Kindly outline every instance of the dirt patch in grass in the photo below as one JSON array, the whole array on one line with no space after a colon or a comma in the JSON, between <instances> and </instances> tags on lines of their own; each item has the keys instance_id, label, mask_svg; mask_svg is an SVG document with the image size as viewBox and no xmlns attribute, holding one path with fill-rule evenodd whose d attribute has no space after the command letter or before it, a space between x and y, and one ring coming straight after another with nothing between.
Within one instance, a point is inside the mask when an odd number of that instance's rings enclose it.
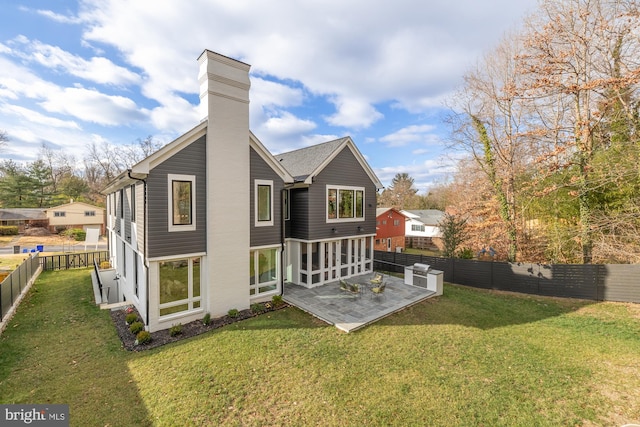
<instances>
[{"instance_id":1,"label":"dirt patch in grass","mask_svg":"<svg viewBox=\"0 0 640 427\"><path fill-rule=\"evenodd\" d=\"M260 305L260 310L251 311L250 309L239 311L236 317L231 317L227 315L219 318L211 319L209 324L205 325L202 320L198 320L182 325L181 326L181 333L171 337L169 329L159 331L151 333L152 341L146 344L140 345L136 345L136 336L130 332L129 327L125 319L128 313L134 311L140 319L139 313L133 307L116 310L111 311L111 317L115 327L125 349L129 351L139 351L148 350L154 348L173 342L196 336L209 331L263 314L281 309L290 306L284 302L276 306L276 305L270 302L264 303L256 304L256 308Z\"/></svg>"}]
</instances>

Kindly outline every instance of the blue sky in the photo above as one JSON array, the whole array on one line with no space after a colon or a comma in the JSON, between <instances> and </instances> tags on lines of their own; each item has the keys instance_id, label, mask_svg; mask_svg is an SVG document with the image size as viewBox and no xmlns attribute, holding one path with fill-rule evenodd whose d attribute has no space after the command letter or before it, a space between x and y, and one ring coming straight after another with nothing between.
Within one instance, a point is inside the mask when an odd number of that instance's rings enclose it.
<instances>
[{"instance_id":1,"label":"blue sky","mask_svg":"<svg viewBox=\"0 0 640 427\"><path fill-rule=\"evenodd\" d=\"M455 0L446 2L337 0L287 2L283 1L213 0L166 1L158 0L46 0L34 1L0 0L0 129L9 133L9 146L0 149L0 160L34 161L42 144L75 156L80 163L89 143L129 144L148 135L167 143L198 123L198 57L206 48L251 64L250 128L273 154L350 135L385 186L398 173L409 173L421 193L455 169L445 146L448 130L442 119L449 113L445 105L460 83L464 72L482 55L494 47L506 31L513 29L536 4L536 0Z\"/></svg>"}]
</instances>

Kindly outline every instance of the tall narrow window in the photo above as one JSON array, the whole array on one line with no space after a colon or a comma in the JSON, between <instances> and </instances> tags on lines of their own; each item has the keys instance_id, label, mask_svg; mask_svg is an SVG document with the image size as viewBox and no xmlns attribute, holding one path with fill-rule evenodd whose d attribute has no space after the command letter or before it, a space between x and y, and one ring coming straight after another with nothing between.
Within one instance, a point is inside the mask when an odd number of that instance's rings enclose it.
<instances>
[{"instance_id":1,"label":"tall narrow window","mask_svg":"<svg viewBox=\"0 0 640 427\"><path fill-rule=\"evenodd\" d=\"M289 220L290 216L290 206L289 202L290 190L287 189L283 191L283 210L284 218L285 220Z\"/></svg>"},{"instance_id":2,"label":"tall narrow window","mask_svg":"<svg viewBox=\"0 0 640 427\"><path fill-rule=\"evenodd\" d=\"M337 208L336 210L337 202L337 189L331 188L327 190L327 199L328 219L336 219L337 217Z\"/></svg>"},{"instance_id":3,"label":"tall narrow window","mask_svg":"<svg viewBox=\"0 0 640 427\"><path fill-rule=\"evenodd\" d=\"M363 218L364 216L364 191L360 190L356 190L355 193L356 198L355 203L355 217L358 218Z\"/></svg>"},{"instance_id":4,"label":"tall narrow window","mask_svg":"<svg viewBox=\"0 0 640 427\"><path fill-rule=\"evenodd\" d=\"M130 186L131 196L131 207L130 205L131 213L131 221L134 222L136 221L136 199L135 194L136 188L135 184Z\"/></svg>"},{"instance_id":5,"label":"tall narrow window","mask_svg":"<svg viewBox=\"0 0 640 427\"><path fill-rule=\"evenodd\" d=\"M273 225L273 182L264 180L255 180L255 226L268 226Z\"/></svg>"},{"instance_id":6,"label":"tall narrow window","mask_svg":"<svg viewBox=\"0 0 640 427\"><path fill-rule=\"evenodd\" d=\"M196 229L195 207L196 203L195 192L195 176L187 175L180 175L168 174L168 186L169 192L168 203L168 227L169 231L190 231Z\"/></svg>"}]
</instances>

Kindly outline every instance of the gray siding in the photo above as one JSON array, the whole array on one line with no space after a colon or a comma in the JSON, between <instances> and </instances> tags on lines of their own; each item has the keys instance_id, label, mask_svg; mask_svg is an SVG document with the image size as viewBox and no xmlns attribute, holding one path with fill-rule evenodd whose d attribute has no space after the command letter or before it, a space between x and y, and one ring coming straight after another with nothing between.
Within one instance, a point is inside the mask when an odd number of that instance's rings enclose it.
<instances>
[{"instance_id":1,"label":"gray siding","mask_svg":"<svg viewBox=\"0 0 640 427\"><path fill-rule=\"evenodd\" d=\"M315 179L309 189L307 209L308 224L306 233L302 232L296 237L311 240L335 238L376 233L376 187L351 151L345 147L322 171ZM339 185L365 187L365 195L364 206L365 212L365 220L352 222L336 222L326 223L326 185ZM336 232L331 231L335 228Z\"/></svg>"},{"instance_id":2,"label":"gray siding","mask_svg":"<svg viewBox=\"0 0 640 427\"><path fill-rule=\"evenodd\" d=\"M306 187L299 189L290 189L290 219L287 223L286 236L288 237L308 240L309 217L308 213L309 209L309 191Z\"/></svg>"},{"instance_id":3,"label":"gray siding","mask_svg":"<svg viewBox=\"0 0 640 427\"><path fill-rule=\"evenodd\" d=\"M148 257L158 257L200 252L206 252L206 136L203 136L150 171L147 181L147 217ZM175 174L196 175L196 230L192 231L168 232L168 190L167 179L168 174Z\"/></svg>"},{"instance_id":4,"label":"gray siding","mask_svg":"<svg viewBox=\"0 0 640 427\"><path fill-rule=\"evenodd\" d=\"M282 198L281 191L284 187L284 183L280 177L260 156L254 149L250 147L250 216L249 220L250 234L250 244L252 247L257 246L274 245L281 243L282 213ZM255 227L255 179L273 181L273 226L269 226Z\"/></svg>"}]
</instances>

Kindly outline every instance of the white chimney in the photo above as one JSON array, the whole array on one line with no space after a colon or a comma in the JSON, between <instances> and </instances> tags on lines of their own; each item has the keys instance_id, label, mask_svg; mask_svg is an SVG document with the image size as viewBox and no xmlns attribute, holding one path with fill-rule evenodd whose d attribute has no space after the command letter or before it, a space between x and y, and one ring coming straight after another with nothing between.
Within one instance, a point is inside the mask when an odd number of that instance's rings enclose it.
<instances>
[{"instance_id":1,"label":"white chimney","mask_svg":"<svg viewBox=\"0 0 640 427\"><path fill-rule=\"evenodd\" d=\"M225 315L232 307L240 310L249 308L249 277L250 171L249 88L249 65L205 49L199 59L200 108L202 120L207 120L206 152L207 170L207 251L204 283L208 292L202 294L207 300L208 311L215 317Z\"/></svg>"}]
</instances>

